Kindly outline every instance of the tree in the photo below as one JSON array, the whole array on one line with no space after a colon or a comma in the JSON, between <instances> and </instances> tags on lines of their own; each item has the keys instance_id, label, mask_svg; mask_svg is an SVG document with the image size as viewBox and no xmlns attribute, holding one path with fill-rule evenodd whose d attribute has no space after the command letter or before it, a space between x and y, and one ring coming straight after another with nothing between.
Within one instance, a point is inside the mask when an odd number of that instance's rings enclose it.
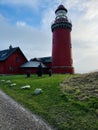
<instances>
[{"instance_id":1,"label":"tree","mask_svg":"<svg viewBox=\"0 0 98 130\"><path fill-rule=\"evenodd\" d=\"M41 62L38 67L37 75L40 77L42 76L42 67Z\"/></svg>"}]
</instances>

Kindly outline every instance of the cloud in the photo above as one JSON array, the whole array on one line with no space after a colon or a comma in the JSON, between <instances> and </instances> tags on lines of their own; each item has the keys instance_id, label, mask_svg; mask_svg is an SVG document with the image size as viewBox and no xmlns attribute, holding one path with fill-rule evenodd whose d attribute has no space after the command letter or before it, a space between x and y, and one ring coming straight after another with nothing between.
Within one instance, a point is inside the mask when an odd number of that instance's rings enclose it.
<instances>
[{"instance_id":1,"label":"cloud","mask_svg":"<svg viewBox=\"0 0 98 130\"><path fill-rule=\"evenodd\" d=\"M41 25L42 23L42 28L47 30L50 31L51 31L51 25L53 22L55 18L55 15L54 10L50 8L49 10L48 8L48 10L44 12L42 18L43 16L42 20Z\"/></svg>"},{"instance_id":2,"label":"cloud","mask_svg":"<svg viewBox=\"0 0 98 130\"><path fill-rule=\"evenodd\" d=\"M18 27L25 26L26 26L26 23L21 21L17 21L16 24Z\"/></svg>"},{"instance_id":3,"label":"cloud","mask_svg":"<svg viewBox=\"0 0 98 130\"><path fill-rule=\"evenodd\" d=\"M77 72L86 73L86 72L90 72L98 70L98 66L97 68L98 64L98 59L97 61L98 57L97 59L98 53L96 54L97 53L92 53L92 51L89 55L85 55L85 57L83 57L79 60L78 58L79 61L75 63L77 67L78 66L80 66L76 68L77 70ZM82 53L83 53L83 52L82 51Z\"/></svg>"},{"instance_id":4,"label":"cloud","mask_svg":"<svg viewBox=\"0 0 98 130\"><path fill-rule=\"evenodd\" d=\"M30 59L30 58L34 57L38 57L43 56L51 55L51 47L50 43L51 45L50 36L49 38L48 33L43 31L44 30L39 30L28 25L24 22L18 21L17 20L16 25L11 25L9 21L5 18L2 16L1 15L2 19L0 17L0 34L1 38L0 36L0 41L2 44L2 48L7 48L11 43L13 47L14 46L19 46L23 51L24 54L25 52L26 57Z\"/></svg>"},{"instance_id":5,"label":"cloud","mask_svg":"<svg viewBox=\"0 0 98 130\"><path fill-rule=\"evenodd\" d=\"M85 18L88 20L94 20L94 19L98 20L98 9L97 4L98 6L98 0L92 1L91 0L88 2L87 3L85 6L86 11Z\"/></svg>"}]
</instances>

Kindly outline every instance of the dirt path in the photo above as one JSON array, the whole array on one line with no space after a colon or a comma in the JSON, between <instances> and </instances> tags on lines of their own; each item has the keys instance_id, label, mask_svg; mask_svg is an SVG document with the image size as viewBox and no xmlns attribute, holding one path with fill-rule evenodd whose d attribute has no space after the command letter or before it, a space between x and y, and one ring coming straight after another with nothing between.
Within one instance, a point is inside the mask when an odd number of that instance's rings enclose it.
<instances>
[{"instance_id":1,"label":"dirt path","mask_svg":"<svg viewBox=\"0 0 98 130\"><path fill-rule=\"evenodd\" d=\"M4 93L1 90L0 93L0 130L53 130L48 126L47 125L47 124L36 116L34 115L29 111L25 109L20 105Z\"/></svg>"}]
</instances>

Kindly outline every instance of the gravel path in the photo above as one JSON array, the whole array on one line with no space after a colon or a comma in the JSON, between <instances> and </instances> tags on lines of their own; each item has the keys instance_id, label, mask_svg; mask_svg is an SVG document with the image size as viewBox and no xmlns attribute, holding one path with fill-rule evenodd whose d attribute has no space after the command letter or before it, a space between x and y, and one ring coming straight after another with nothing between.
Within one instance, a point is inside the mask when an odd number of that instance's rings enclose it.
<instances>
[{"instance_id":1,"label":"gravel path","mask_svg":"<svg viewBox=\"0 0 98 130\"><path fill-rule=\"evenodd\" d=\"M43 119L38 119L40 118L34 115L29 111L25 109L20 105L4 93L1 90L0 93L0 130L53 130L43 121L41 120Z\"/></svg>"}]
</instances>

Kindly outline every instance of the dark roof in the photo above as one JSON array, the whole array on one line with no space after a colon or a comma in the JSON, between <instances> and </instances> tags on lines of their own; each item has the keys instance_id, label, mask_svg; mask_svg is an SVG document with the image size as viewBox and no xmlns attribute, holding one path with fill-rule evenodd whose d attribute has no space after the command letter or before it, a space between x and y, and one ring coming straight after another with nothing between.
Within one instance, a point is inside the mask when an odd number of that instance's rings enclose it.
<instances>
[{"instance_id":1,"label":"dark roof","mask_svg":"<svg viewBox=\"0 0 98 130\"><path fill-rule=\"evenodd\" d=\"M22 52L19 47L14 47L16 48L10 47L8 48L10 49L1 50L0 53L0 61L4 61L5 60L13 53L18 49L20 50L22 54L25 58L27 60L23 53Z\"/></svg>"},{"instance_id":2,"label":"dark roof","mask_svg":"<svg viewBox=\"0 0 98 130\"><path fill-rule=\"evenodd\" d=\"M59 5L55 12L55 13L59 10L65 10L67 13L67 9L62 5Z\"/></svg>"},{"instance_id":3,"label":"dark roof","mask_svg":"<svg viewBox=\"0 0 98 130\"><path fill-rule=\"evenodd\" d=\"M38 61L43 63L47 63L52 62L52 57L48 56L50 57L46 57L36 58L31 59L31 61Z\"/></svg>"},{"instance_id":4,"label":"dark roof","mask_svg":"<svg viewBox=\"0 0 98 130\"><path fill-rule=\"evenodd\" d=\"M45 63L52 62L52 57L44 57L40 58L41 62Z\"/></svg>"},{"instance_id":5,"label":"dark roof","mask_svg":"<svg viewBox=\"0 0 98 130\"><path fill-rule=\"evenodd\" d=\"M46 68L46 67L43 63L36 61L29 61L19 67L24 68L38 68L38 67L41 63L42 68Z\"/></svg>"},{"instance_id":6,"label":"dark roof","mask_svg":"<svg viewBox=\"0 0 98 130\"><path fill-rule=\"evenodd\" d=\"M33 58L29 60L32 61L36 61L40 62L41 61L40 58Z\"/></svg>"}]
</instances>

